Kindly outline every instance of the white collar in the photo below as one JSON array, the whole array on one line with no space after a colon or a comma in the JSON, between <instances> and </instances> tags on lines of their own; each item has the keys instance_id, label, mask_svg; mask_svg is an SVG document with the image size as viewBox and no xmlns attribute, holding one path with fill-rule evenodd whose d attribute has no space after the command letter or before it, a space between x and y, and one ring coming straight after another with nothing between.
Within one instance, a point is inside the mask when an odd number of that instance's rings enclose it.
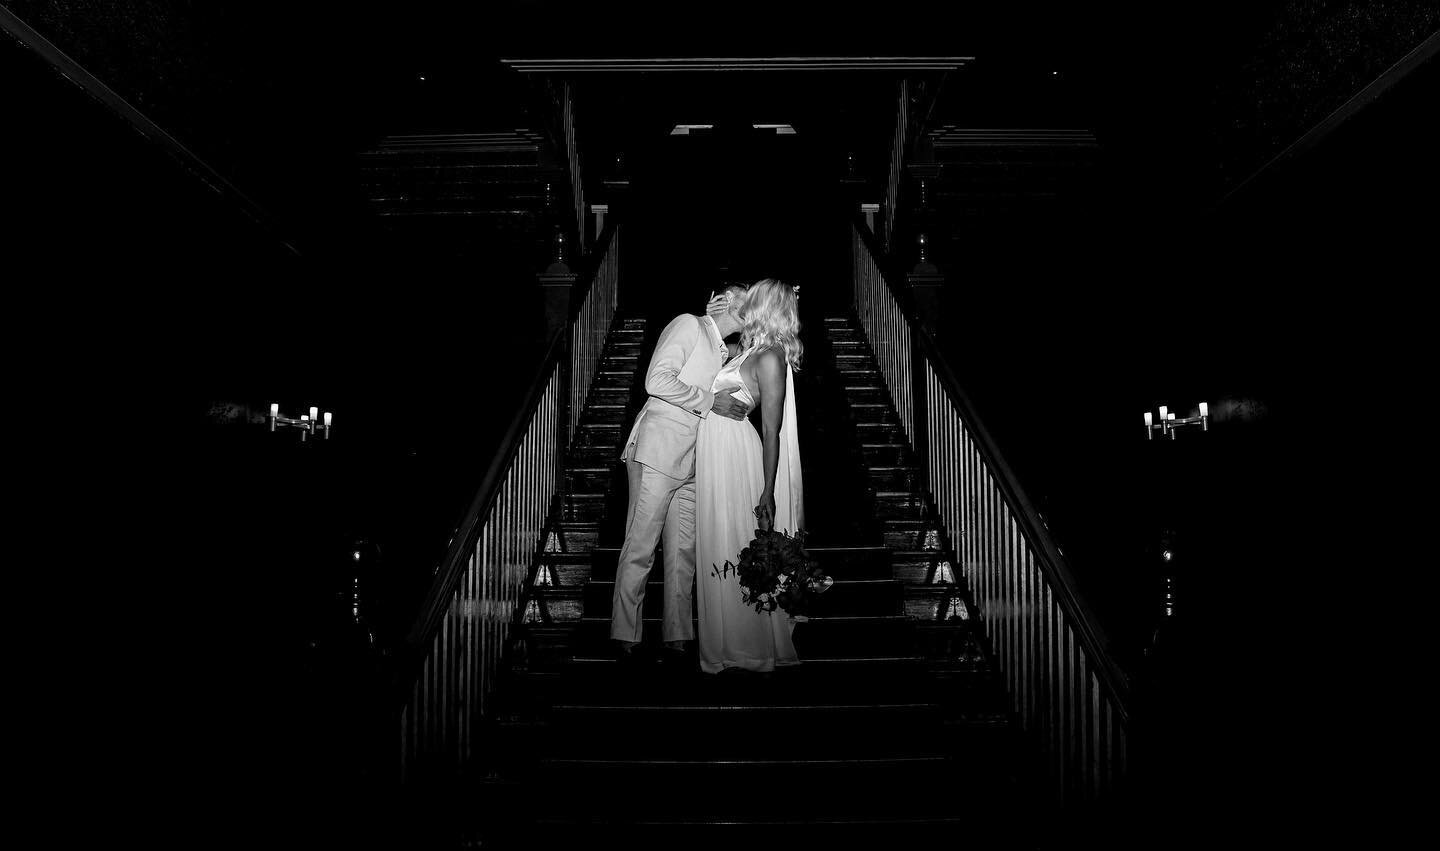
<instances>
[{"instance_id":1,"label":"white collar","mask_svg":"<svg viewBox=\"0 0 1440 851\"><path fill-rule=\"evenodd\" d=\"M723 363L729 353L723 339L720 335L716 324L712 317L706 315L701 317L702 323L709 329L714 343L720 355Z\"/></svg>"}]
</instances>

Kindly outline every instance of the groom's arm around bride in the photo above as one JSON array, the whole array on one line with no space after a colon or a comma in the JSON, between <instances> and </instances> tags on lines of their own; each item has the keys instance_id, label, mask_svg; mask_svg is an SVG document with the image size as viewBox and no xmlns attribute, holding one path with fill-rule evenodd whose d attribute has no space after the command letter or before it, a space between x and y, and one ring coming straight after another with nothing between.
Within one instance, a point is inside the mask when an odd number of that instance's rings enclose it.
<instances>
[{"instance_id":1,"label":"groom's arm around bride","mask_svg":"<svg viewBox=\"0 0 1440 851\"><path fill-rule=\"evenodd\" d=\"M689 314L682 314L669 323L659 338L646 375L645 388L647 395L688 411L702 419L711 411L738 420L748 414L748 408L742 403L730 398L732 390L712 395L708 381L697 384L688 383L682 379L681 374L697 346L711 344L703 325L708 320ZM718 352L723 362L724 358L723 341L719 341Z\"/></svg>"}]
</instances>

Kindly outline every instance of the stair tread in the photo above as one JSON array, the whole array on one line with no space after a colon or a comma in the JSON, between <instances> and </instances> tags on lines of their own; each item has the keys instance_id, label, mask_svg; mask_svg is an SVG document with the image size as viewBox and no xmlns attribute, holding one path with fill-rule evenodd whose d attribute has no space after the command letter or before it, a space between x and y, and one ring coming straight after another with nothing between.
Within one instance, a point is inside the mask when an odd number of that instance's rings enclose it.
<instances>
[{"instance_id":1,"label":"stair tread","mask_svg":"<svg viewBox=\"0 0 1440 851\"><path fill-rule=\"evenodd\" d=\"M708 759L680 760L649 759L544 757L539 760L542 764L585 766L651 766L664 767L755 766L816 765L889 765L926 763L931 764L950 762L951 757L936 755L918 755L905 757L847 757L835 758L753 759L722 760Z\"/></svg>"},{"instance_id":2,"label":"stair tread","mask_svg":"<svg viewBox=\"0 0 1440 851\"><path fill-rule=\"evenodd\" d=\"M912 702L908 703L796 704L641 704L637 703L617 704L563 704L551 705L552 712L623 712L646 713L675 711L680 712L787 712L821 710L841 712L848 711L862 711L889 712L901 710L930 710L940 708L941 704L933 702Z\"/></svg>"},{"instance_id":3,"label":"stair tread","mask_svg":"<svg viewBox=\"0 0 1440 851\"><path fill-rule=\"evenodd\" d=\"M762 827L768 832L777 827L802 827L808 835L815 827L842 826L851 829L860 826L915 826L964 825L973 820L973 816L936 815L932 816L886 816L882 814L872 816L840 817L809 817L797 820L790 818L757 818L749 820L739 820L732 818L677 817L673 818L647 818L619 821L613 823L586 817L567 818L561 817L549 817L539 820L539 824L555 826L614 824L628 828L663 827Z\"/></svg>"},{"instance_id":4,"label":"stair tread","mask_svg":"<svg viewBox=\"0 0 1440 851\"><path fill-rule=\"evenodd\" d=\"M847 553L862 553L885 554L891 552L890 548L877 545L872 546L864 545L851 546L827 545L814 546L806 545L805 549L807 553L817 556L824 556ZM596 552L613 552L618 553L621 548L617 546L607 546L597 548Z\"/></svg>"},{"instance_id":5,"label":"stair tread","mask_svg":"<svg viewBox=\"0 0 1440 851\"><path fill-rule=\"evenodd\" d=\"M842 616L820 616L808 618L810 623L866 621L909 622L915 620L906 615L846 615ZM593 616L587 616L580 619L583 623L602 623L609 624L612 619L608 615L603 617ZM645 617L641 619L644 623L660 623L663 618L655 617ZM698 620L692 617L692 621Z\"/></svg>"},{"instance_id":6,"label":"stair tread","mask_svg":"<svg viewBox=\"0 0 1440 851\"><path fill-rule=\"evenodd\" d=\"M821 665L834 667L849 666L867 667L924 664L936 664L944 661L932 657L917 655L899 656L857 657L829 657L803 660L801 667ZM614 658L600 657L575 656L570 659L568 664L586 666L601 666L607 668L618 666L618 662Z\"/></svg>"},{"instance_id":7,"label":"stair tread","mask_svg":"<svg viewBox=\"0 0 1440 851\"><path fill-rule=\"evenodd\" d=\"M901 584L901 581L891 578L870 578L868 579L833 579L833 586L843 586ZM591 579L586 582L591 585L600 585L613 586L616 580L612 579ZM645 586L650 587L661 587L665 584L663 580L647 579ZM593 552L598 552L601 548L597 547Z\"/></svg>"}]
</instances>

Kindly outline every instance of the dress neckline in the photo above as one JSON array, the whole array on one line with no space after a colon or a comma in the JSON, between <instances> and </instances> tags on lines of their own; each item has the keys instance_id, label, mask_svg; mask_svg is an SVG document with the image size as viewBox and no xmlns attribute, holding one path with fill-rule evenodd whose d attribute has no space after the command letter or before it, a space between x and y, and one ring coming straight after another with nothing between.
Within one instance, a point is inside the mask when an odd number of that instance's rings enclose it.
<instances>
[{"instance_id":1,"label":"dress neckline","mask_svg":"<svg viewBox=\"0 0 1440 851\"><path fill-rule=\"evenodd\" d=\"M728 360L723 366L727 368L736 367L746 359L755 349L752 347L741 352Z\"/></svg>"}]
</instances>

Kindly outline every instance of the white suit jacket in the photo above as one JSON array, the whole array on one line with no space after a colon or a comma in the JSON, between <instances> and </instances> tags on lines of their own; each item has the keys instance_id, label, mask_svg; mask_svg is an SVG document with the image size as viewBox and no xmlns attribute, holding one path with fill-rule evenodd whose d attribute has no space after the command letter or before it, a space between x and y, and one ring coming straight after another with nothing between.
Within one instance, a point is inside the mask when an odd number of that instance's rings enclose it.
<instances>
[{"instance_id":1,"label":"white suit jacket","mask_svg":"<svg viewBox=\"0 0 1440 851\"><path fill-rule=\"evenodd\" d=\"M648 368L645 385L649 398L638 415L621 458L634 460L674 478L687 479L694 475L694 451L700 420L708 415L713 401L712 385L726 355L725 345L710 317L683 314L671 321L661 333Z\"/></svg>"}]
</instances>

